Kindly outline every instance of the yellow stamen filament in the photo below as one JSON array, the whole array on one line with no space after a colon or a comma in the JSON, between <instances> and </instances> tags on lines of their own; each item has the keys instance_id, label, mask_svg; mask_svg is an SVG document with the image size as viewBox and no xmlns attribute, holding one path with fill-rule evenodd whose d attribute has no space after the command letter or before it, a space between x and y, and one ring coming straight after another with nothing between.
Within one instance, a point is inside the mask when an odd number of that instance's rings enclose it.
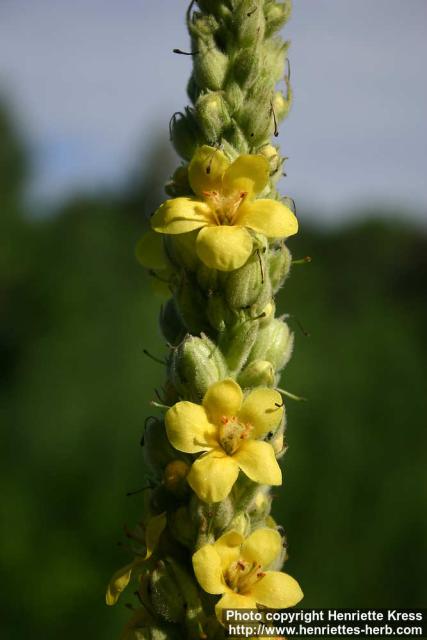
<instances>
[{"instance_id":1,"label":"yellow stamen filament","mask_svg":"<svg viewBox=\"0 0 427 640\"><path fill-rule=\"evenodd\" d=\"M227 570L225 576L226 584L235 592L241 594L249 593L254 584L260 580L265 575L260 564L256 562L250 563L240 559L231 565Z\"/></svg>"},{"instance_id":2,"label":"yellow stamen filament","mask_svg":"<svg viewBox=\"0 0 427 640\"><path fill-rule=\"evenodd\" d=\"M216 191L204 191L203 194L212 212L214 218L217 225L227 225L232 226L234 225L238 210L247 195L247 191L235 192L227 196Z\"/></svg>"}]
</instances>

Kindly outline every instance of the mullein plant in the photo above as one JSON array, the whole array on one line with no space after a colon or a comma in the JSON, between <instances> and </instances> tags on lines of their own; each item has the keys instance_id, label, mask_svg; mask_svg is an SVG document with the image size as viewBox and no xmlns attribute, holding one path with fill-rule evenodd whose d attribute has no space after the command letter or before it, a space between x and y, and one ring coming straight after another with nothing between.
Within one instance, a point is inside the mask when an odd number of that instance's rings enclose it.
<instances>
[{"instance_id":1,"label":"mullein plant","mask_svg":"<svg viewBox=\"0 0 427 640\"><path fill-rule=\"evenodd\" d=\"M271 516L271 487L283 484L279 461L286 449L284 391L279 388L280 373L292 354L293 335L282 317L275 317L275 296L291 270L291 255L284 241L297 232L298 224L290 200L280 198L275 186L283 171L284 159L271 141L291 105L286 42L277 34L290 16L290 1L260 0L193 0L187 13L193 68L187 91L192 105L172 117L170 125L171 141L183 161L166 187L168 198L151 217L151 230L142 237L136 250L139 261L168 292L160 313L160 328L168 346L167 377L159 402L153 402L159 415L147 419L142 443L148 478L143 519L133 531L127 531L134 559L114 574L107 588L106 603L113 605L127 586L135 596L131 617L121 640L220 639L227 637L222 613L225 608L284 608L296 605L303 596L298 582L280 569L286 558L286 544L282 529Z\"/></svg>"}]
</instances>

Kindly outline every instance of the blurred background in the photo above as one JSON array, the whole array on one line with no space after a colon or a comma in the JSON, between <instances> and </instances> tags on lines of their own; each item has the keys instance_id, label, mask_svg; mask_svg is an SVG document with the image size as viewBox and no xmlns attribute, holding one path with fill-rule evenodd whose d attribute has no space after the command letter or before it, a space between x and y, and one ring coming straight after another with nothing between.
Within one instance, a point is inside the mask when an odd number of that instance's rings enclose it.
<instances>
[{"instance_id":1,"label":"blurred background","mask_svg":"<svg viewBox=\"0 0 427 640\"><path fill-rule=\"evenodd\" d=\"M168 117L187 103L184 91L192 60L172 54L173 47L189 47L183 18L188 2L164 0L35 0L0 1L0 415L2 427L0 549L3 589L0 629L2 639L95 637L115 639L127 613L122 604L113 612L104 605L104 589L112 571L128 560L117 545L124 523L132 525L141 514L143 497L125 494L144 485L145 474L139 442L154 390L164 379L163 367L144 356L145 347L160 357L166 350L156 325L161 300L154 297L148 277L134 259L133 250L151 212L164 197L161 189L178 162L168 143ZM296 259L310 254L313 263L296 267L278 299L279 311L290 313L296 336L295 354L283 377L282 386L309 398L307 403L288 402L290 448L284 460L285 483L275 502L275 515L285 526L291 547L287 571L299 578L306 594L305 607L426 607L427 498L425 348L427 251L425 161L427 88L425 78L427 6L424 0L359 0L298 0L285 34L292 39L291 60L295 107L282 127L279 140L288 161L282 192L296 199L302 232L288 244Z\"/></svg>"}]
</instances>

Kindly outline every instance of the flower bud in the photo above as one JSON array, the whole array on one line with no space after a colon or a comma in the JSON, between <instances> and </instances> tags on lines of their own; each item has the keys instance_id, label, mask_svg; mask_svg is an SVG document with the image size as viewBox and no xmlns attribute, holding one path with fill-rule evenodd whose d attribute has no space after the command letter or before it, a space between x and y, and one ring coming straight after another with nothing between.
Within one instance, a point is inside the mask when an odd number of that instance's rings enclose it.
<instances>
[{"instance_id":1,"label":"flower bud","mask_svg":"<svg viewBox=\"0 0 427 640\"><path fill-rule=\"evenodd\" d=\"M165 190L167 194L174 198L182 196L186 196L191 193L191 188L189 184L188 175L188 166L179 166L175 171L172 176L171 180L165 185Z\"/></svg>"},{"instance_id":2,"label":"flower bud","mask_svg":"<svg viewBox=\"0 0 427 640\"><path fill-rule=\"evenodd\" d=\"M208 297L207 315L209 322L213 328L220 332L224 331L228 325L232 323L233 319L233 314L230 310L224 299L220 294L215 293Z\"/></svg>"},{"instance_id":3,"label":"flower bud","mask_svg":"<svg viewBox=\"0 0 427 640\"><path fill-rule=\"evenodd\" d=\"M292 255L287 246L283 244L277 249L270 250L268 258L268 267L273 294L275 294L283 284L287 277L290 271L292 260Z\"/></svg>"},{"instance_id":4,"label":"flower bud","mask_svg":"<svg viewBox=\"0 0 427 640\"><path fill-rule=\"evenodd\" d=\"M274 369L271 362L263 360L255 360L245 367L238 377L238 382L242 388L246 388L258 386L273 386L275 379Z\"/></svg>"},{"instance_id":5,"label":"flower bud","mask_svg":"<svg viewBox=\"0 0 427 640\"><path fill-rule=\"evenodd\" d=\"M280 3L276 2L272 2L267 4L265 9L266 31L268 35L269 35L279 30L290 18L292 7L291 0L286 0Z\"/></svg>"},{"instance_id":6,"label":"flower bud","mask_svg":"<svg viewBox=\"0 0 427 640\"><path fill-rule=\"evenodd\" d=\"M236 151L240 154L244 154L249 153L251 144L248 144L248 142L243 131L234 120L231 125L227 129L224 133L223 143L223 147L226 148L227 144Z\"/></svg>"},{"instance_id":7,"label":"flower bud","mask_svg":"<svg viewBox=\"0 0 427 640\"><path fill-rule=\"evenodd\" d=\"M237 31L237 35L239 46L248 47L255 47L257 43L262 42L264 37L265 23L264 15L260 3L254 5L253 0L242 0L239 4L238 8L234 10L234 24Z\"/></svg>"},{"instance_id":8,"label":"flower bud","mask_svg":"<svg viewBox=\"0 0 427 640\"><path fill-rule=\"evenodd\" d=\"M263 487L258 489L253 499L248 508L248 513L250 517L253 524L265 521L266 517L270 514L272 498L271 496L269 487Z\"/></svg>"},{"instance_id":9,"label":"flower bud","mask_svg":"<svg viewBox=\"0 0 427 640\"><path fill-rule=\"evenodd\" d=\"M225 360L230 370L234 375L238 373L244 365L247 360L256 339L258 331L258 321L249 321L243 316L240 321L232 327L223 332L219 342L221 350L224 355Z\"/></svg>"},{"instance_id":10,"label":"flower bud","mask_svg":"<svg viewBox=\"0 0 427 640\"><path fill-rule=\"evenodd\" d=\"M250 533L250 519L247 513L240 513L232 519L228 527L229 531L230 530L236 531L245 537Z\"/></svg>"},{"instance_id":11,"label":"flower bud","mask_svg":"<svg viewBox=\"0 0 427 640\"><path fill-rule=\"evenodd\" d=\"M264 283L264 275L265 259L262 253L258 251L250 257L246 264L239 268L229 274L225 284L225 297L228 304L232 309L244 309L254 304L257 300L262 290Z\"/></svg>"},{"instance_id":12,"label":"flower bud","mask_svg":"<svg viewBox=\"0 0 427 640\"><path fill-rule=\"evenodd\" d=\"M231 120L227 104L221 92L208 92L200 97L196 104L197 118L208 142L212 144L219 140L224 129L229 126Z\"/></svg>"},{"instance_id":13,"label":"flower bud","mask_svg":"<svg viewBox=\"0 0 427 640\"><path fill-rule=\"evenodd\" d=\"M171 120L170 129L171 140L177 153L186 160L191 160L198 143L198 126L196 120L189 109L187 109L185 115L181 113L174 114Z\"/></svg>"},{"instance_id":14,"label":"flower bud","mask_svg":"<svg viewBox=\"0 0 427 640\"><path fill-rule=\"evenodd\" d=\"M260 77L256 82L249 92L241 110L239 111L237 119L239 125L253 146L259 146L266 142L274 128L274 121L272 109L272 102L271 79Z\"/></svg>"},{"instance_id":15,"label":"flower bud","mask_svg":"<svg viewBox=\"0 0 427 640\"><path fill-rule=\"evenodd\" d=\"M290 331L288 325L279 319L274 319L269 323L259 328L258 334L254 345L250 353L249 360L251 361L261 359L271 362L275 370L279 371L286 365L290 358L292 353L294 339L293 335Z\"/></svg>"},{"instance_id":16,"label":"flower bud","mask_svg":"<svg viewBox=\"0 0 427 640\"><path fill-rule=\"evenodd\" d=\"M198 403L212 384L227 377L228 371L224 358L219 348L206 336L199 337L189 336L173 351L169 367L172 381L180 395Z\"/></svg>"},{"instance_id":17,"label":"flower bud","mask_svg":"<svg viewBox=\"0 0 427 640\"><path fill-rule=\"evenodd\" d=\"M174 576L170 569L164 561L159 560L150 577L151 597L151 602L154 609L157 614L166 621L170 622L177 623L183 620L185 612L185 601L182 593L179 588Z\"/></svg>"},{"instance_id":18,"label":"flower bud","mask_svg":"<svg viewBox=\"0 0 427 640\"><path fill-rule=\"evenodd\" d=\"M251 47L241 49L238 51L233 63L233 74L240 86L246 89L250 88L258 77L261 63L261 58L259 50Z\"/></svg>"},{"instance_id":19,"label":"flower bud","mask_svg":"<svg viewBox=\"0 0 427 640\"><path fill-rule=\"evenodd\" d=\"M225 90L225 97L228 104L232 112L237 111L241 106L244 100L244 96L242 90L237 82L232 81L227 83Z\"/></svg>"},{"instance_id":20,"label":"flower bud","mask_svg":"<svg viewBox=\"0 0 427 640\"><path fill-rule=\"evenodd\" d=\"M213 37L207 38L193 39L193 46L196 52L193 57L193 67L194 79L199 86L212 91L216 91L222 89L224 81L227 71L229 58L221 51L218 48Z\"/></svg>"},{"instance_id":21,"label":"flower bud","mask_svg":"<svg viewBox=\"0 0 427 640\"><path fill-rule=\"evenodd\" d=\"M270 176L272 177L280 171L282 164L282 160L279 152L277 148L270 144L266 144L261 147L258 151L259 154L264 156L267 160L269 164L270 168Z\"/></svg>"},{"instance_id":22,"label":"flower bud","mask_svg":"<svg viewBox=\"0 0 427 640\"><path fill-rule=\"evenodd\" d=\"M168 463L164 471L164 485L168 490L178 496L182 496L185 495L188 485L187 486L186 478L190 470L190 465L183 461L177 459Z\"/></svg>"}]
</instances>

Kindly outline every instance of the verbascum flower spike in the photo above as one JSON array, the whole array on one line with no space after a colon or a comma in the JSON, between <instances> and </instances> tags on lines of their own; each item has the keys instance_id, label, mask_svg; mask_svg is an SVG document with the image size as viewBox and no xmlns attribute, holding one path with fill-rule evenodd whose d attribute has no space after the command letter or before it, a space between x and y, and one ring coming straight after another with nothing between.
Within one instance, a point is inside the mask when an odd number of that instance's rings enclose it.
<instances>
[{"instance_id":1,"label":"verbascum flower spike","mask_svg":"<svg viewBox=\"0 0 427 640\"><path fill-rule=\"evenodd\" d=\"M107 588L106 603L114 605L131 581L138 601L121 637L127 640L156 639L222 640L228 636L221 617L223 608L291 607L303 598L298 581L280 570L286 558L283 530L271 516L272 487L279 487L286 476L278 463L286 451L286 413L280 381L281 372L293 353L294 336L283 317L275 317L275 296L289 275L292 258L285 241L299 231L291 198L280 198L275 185L283 170L284 159L271 139L291 106L291 92L286 59L288 44L277 34L290 16L289 0L192 0L187 15L193 70L188 86L189 105L170 119L170 137L182 161L165 188L169 198L151 215L150 228L137 245L136 256L166 298L161 307L159 324L169 350L165 357L166 377L161 398L152 403L157 413L147 419L143 439L146 478L143 524L128 534L133 558L114 574Z\"/></svg>"}]
</instances>

